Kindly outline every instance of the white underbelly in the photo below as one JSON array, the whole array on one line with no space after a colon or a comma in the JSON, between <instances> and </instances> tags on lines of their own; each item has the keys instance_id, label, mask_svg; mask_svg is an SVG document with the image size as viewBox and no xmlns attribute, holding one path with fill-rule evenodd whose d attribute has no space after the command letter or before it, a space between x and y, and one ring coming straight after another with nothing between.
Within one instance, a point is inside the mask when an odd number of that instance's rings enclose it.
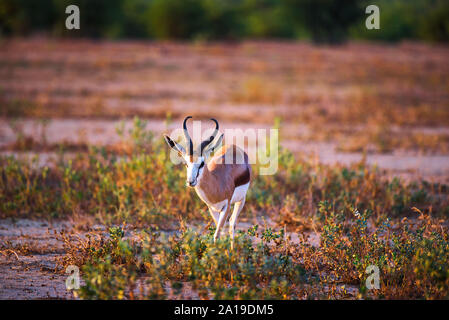
<instances>
[{"instance_id":1,"label":"white underbelly","mask_svg":"<svg viewBox=\"0 0 449 320\"><path fill-rule=\"evenodd\" d=\"M231 204L241 201L245 198L247 191L249 187L250 182L247 182L249 183L236 187L235 189L231 199Z\"/></svg>"}]
</instances>

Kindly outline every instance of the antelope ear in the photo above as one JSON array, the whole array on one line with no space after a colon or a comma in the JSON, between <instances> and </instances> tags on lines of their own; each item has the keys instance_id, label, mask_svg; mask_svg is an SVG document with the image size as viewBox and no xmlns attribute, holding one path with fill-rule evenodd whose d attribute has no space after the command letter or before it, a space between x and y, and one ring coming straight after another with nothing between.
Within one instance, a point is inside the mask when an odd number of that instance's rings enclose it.
<instances>
[{"instance_id":1,"label":"antelope ear","mask_svg":"<svg viewBox=\"0 0 449 320\"><path fill-rule=\"evenodd\" d=\"M169 146L170 147L178 152L181 156L184 154L185 154L185 149L179 144L171 139L168 135L164 134L164 138L166 142Z\"/></svg>"},{"instance_id":2,"label":"antelope ear","mask_svg":"<svg viewBox=\"0 0 449 320\"><path fill-rule=\"evenodd\" d=\"M210 154L218 148L222 142L224 135L225 134L221 134L221 136L217 139L216 143L208 145L210 146L206 148L207 149L203 151L203 154L205 158L208 158Z\"/></svg>"},{"instance_id":3,"label":"antelope ear","mask_svg":"<svg viewBox=\"0 0 449 320\"><path fill-rule=\"evenodd\" d=\"M173 141L168 135L164 134L164 138L167 144L172 148L176 147L175 146L174 142Z\"/></svg>"}]
</instances>

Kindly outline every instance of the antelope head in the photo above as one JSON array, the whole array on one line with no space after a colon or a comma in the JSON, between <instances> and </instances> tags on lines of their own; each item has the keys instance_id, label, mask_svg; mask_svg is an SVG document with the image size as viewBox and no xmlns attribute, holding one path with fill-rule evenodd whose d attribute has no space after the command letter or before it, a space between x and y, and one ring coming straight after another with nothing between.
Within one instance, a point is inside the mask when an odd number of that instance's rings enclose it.
<instances>
[{"instance_id":1,"label":"antelope head","mask_svg":"<svg viewBox=\"0 0 449 320\"><path fill-rule=\"evenodd\" d=\"M194 149L192 140L187 129L187 120L193 117L189 116L183 120L183 132L187 148L185 148L167 135L164 135L165 140L168 145L178 153L186 167L187 173L186 186L195 187L200 179L205 166L205 162L209 156L220 144L223 138L223 133L219 138L215 144L211 144L218 133L219 125L216 119L210 119L215 122L215 130L209 138L201 142L195 151Z\"/></svg>"}]
</instances>

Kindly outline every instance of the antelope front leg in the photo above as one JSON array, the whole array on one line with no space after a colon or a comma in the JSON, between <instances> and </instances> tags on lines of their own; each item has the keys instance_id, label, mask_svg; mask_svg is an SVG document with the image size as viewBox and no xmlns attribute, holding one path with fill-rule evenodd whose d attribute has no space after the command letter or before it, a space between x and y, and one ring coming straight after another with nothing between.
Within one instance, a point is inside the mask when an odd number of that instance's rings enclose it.
<instances>
[{"instance_id":1,"label":"antelope front leg","mask_svg":"<svg viewBox=\"0 0 449 320\"><path fill-rule=\"evenodd\" d=\"M226 201L225 205L224 206L220 212L219 216L216 230L214 236L214 243L215 243L217 238L218 238L220 231L225 221L225 219L227 215L229 205L229 201Z\"/></svg>"},{"instance_id":2,"label":"antelope front leg","mask_svg":"<svg viewBox=\"0 0 449 320\"><path fill-rule=\"evenodd\" d=\"M212 207L208 207L209 209L209 211L214 221L216 228L218 227L219 211L214 210Z\"/></svg>"},{"instance_id":3,"label":"antelope front leg","mask_svg":"<svg viewBox=\"0 0 449 320\"><path fill-rule=\"evenodd\" d=\"M235 225L237 221L237 219L245 203L245 197L242 201L238 202L235 203L234 206L233 212L229 221L229 234L231 238L231 249L233 249L234 245L234 235Z\"/></svg>"}]
</instances>

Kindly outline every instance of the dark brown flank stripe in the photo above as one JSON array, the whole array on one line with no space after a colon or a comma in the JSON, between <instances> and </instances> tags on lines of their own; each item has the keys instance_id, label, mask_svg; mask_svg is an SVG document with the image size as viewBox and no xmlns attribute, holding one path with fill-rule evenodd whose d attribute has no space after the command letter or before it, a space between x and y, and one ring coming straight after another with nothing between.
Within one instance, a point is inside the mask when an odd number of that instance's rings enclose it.
<instances>
[{"instance_id":1,"label":"dark brown flank stripe","mask_svg":"<svg viewBox=\"0 0 449 320\"><path fill-rule=\"evenodd\" d=\"M237 187L243 185L249 182L250 180L250 175L248 167L246 169L243 174L237 177L236 178L234 182L236 188Z\"/></svg>"}]
</instances>

